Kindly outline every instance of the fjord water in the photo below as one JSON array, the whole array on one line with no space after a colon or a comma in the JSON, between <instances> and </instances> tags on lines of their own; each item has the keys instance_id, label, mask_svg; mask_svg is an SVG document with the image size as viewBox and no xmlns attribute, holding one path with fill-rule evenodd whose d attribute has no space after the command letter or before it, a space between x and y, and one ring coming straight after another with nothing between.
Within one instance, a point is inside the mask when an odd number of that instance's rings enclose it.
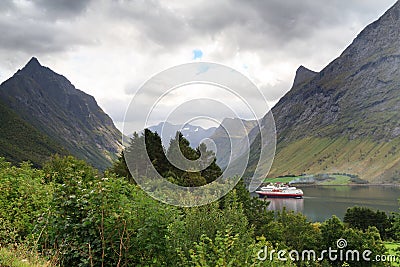
<instances>
[{"instance_id":1,"label":"fjord water","mask_svg":"<svg viewBox=\"0 0 400 267\"><path fill-rule=\"evenodd\" d=\"M321 186L303 187L304 199L265 199L270 202L269 210L282 210L284 206L289 210L303 213L310 221L323 221L334 215L342 219L348 207L359 206L367 207L376 210L388 212L399 212L400 187L388 186L361 186Z\"/></svg>"}]
</instances>

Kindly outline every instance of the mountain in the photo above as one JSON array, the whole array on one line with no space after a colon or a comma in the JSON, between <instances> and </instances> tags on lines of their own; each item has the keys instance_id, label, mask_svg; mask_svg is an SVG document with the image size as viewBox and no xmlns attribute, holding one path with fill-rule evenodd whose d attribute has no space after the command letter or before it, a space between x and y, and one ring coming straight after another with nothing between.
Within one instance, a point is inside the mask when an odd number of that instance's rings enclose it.
<instances>
[{"instance_id":1,"label":"mountain","mask_svg":"<svg viewBox=\"0 0 400 267\"><path fill-rule=\"evenodd\" d=\"M12 116L25 125L24 132L33 128L36 137L28 140L30 146L39 146L40 142L47 140L45 143L52 147L48 152L54 152L67 151L77 157L85 160L99 169L104 169L110 165L110 161L121 148L120 140L122 135L114 125L111 119L97 104L96 100L91 96L77 89L63 76L40 64L34 56L22 69L17 71L13 76L0 85L0 99L6 109L11 111ZM20 147L22 143L15 140L8 145L14 147ZM1 154L14 154L9 150L5 149ZM48 154L44 152L43 157ZM3 138L8 137L4 134Z\"/></svg>"},{"instance_id":2,"label":"mountain","mask_svg":"<svg viewBox=\"0 0 400 267\"><path fill-rule=\"evenodd\" d=\"M220 125L210 137L214 141L216 148L216 156L218 165L223 168L227 166L230 160L234 160L239 157L242 151L248 150L249 146L254 139L256 135L250 133L253 128L254 130L258 122L250 120L244 120L237 118L225 118ZM246 139L249 138L249 141Z\"/></svg>"},{"instance_id":3,"label":"mountain","mask_svg":"<svg viewBox=\"0 0 400 267\"><path fill-rule=\"evenodd\" d=\"M53 140L36 129L31 125L22 120L17 114L0 101L0 156L5 157L9 161L15 164L28 160L36 167L40 166L44 161L54 154L66 155L68 152Z\"/></svg>"},{"instance_id":4,"label":"mountain","mask_svg":"<svg viewBox=\"0 0 400 267\"><path fill-rule=\"evenodd\" d=\"M181 125L175 125L168 122L162 122L157 125L149 127L152 132L157 132L162 138L163 147L167 148L169 147L169 143L172 138L174 138L177 131L181 131L184 137L189 140L191 147L196 148L200 143L203 139L208 138L213 134L216 129L215 127L210 127L212 128L205 129L199 126L195 126L190 124L185 124L183 129L181 129Z\"/></svg>"},{"instance_id":5,"label":"mountain","mask_svg":"<svg viewBox=\"0 0 400 267\"><path fill-rule=\"evenodd\" d=\"M295 80L291 89L277 104L272 110L277 130L277 152L269 176L273 177L279 175L309 173L347 173L359 175L363 179L376 183L400 183L400 4L398 0L387 12L376 21L366 27L343 52L342 54L318 73L312 72L301 66L297 71ZM253 155L258 150L255 142L252 146ZM249 170L254 169L255 165L253 161Z\"/></svg>"}]
</instances>

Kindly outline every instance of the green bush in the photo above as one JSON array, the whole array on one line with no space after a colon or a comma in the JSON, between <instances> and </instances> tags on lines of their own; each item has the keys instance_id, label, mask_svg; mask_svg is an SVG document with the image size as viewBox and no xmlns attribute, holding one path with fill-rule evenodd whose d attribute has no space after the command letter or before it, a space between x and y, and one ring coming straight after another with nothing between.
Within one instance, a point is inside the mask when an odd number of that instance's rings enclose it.
<instances>
[{"instance_id":1,"label":"green bush","mask_svg":"<svg viewBox=\"0 0 400 267\"><path fill-rule=\"evenodd\" d=\"M44 183L44 171L33 169L29 163L22 163L20 167L16 167L5 161L4 158L0 158L0 245L19 243L25 240L32 231L36 223L46 212L47 214L52 192L52 186Z\"/></svg>"},{"instance_id":2,"label":"green bush","mask_svg":"<svg viewBox=\"0 0 400 267\"><path fill-rule=\"evenodd\" d=\"M126 266L152 264L156 262L165 265L172 254L166 251L167 246L165 238L167 227L175 218L175 210L171 207L163 205L148 196L136 186L109 173L101 179L94 170L80 161L72 158L58 158L46 167L50 181L56 182L49 215L41 223L37 229L45 229L40 241L42 251L53 255L58 255L61 266L113 266L117 265Z\"/></svg>"}]
</instances>

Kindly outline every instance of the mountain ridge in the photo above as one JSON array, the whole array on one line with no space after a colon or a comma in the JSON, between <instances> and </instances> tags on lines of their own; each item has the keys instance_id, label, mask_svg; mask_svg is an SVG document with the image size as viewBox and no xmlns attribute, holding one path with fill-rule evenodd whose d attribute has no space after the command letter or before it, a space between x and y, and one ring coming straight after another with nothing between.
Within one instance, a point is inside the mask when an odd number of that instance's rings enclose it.
<instances>
[{"instance_id":1,"label":"mountain ridge","mask_svg":"<svg viewBox=\"0 0 400 267\"><path fill-rule=\"evenodd\" d=\"M78 89L65 77L40 64L37 58L32 57L25 66L0 85L0 98L9 108L15 112L24 120L44 134L60 144L73 155L85 160L99 169L104 169L111 165L111 160L122 147L120 141L122 135L116 128L111 119L98 105L94 97L89 95Z\"/></svg>"}]
</instances>

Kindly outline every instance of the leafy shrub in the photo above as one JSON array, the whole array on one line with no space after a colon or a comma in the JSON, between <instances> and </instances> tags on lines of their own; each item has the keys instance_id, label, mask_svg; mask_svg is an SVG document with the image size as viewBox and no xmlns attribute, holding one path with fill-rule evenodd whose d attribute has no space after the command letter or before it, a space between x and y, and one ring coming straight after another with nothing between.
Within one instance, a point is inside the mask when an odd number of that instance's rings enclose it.
<instances>
[{"instance_id":1,"label":"leafy shrub","mask_svg":"<svg viewBox=\"0 0 400 267\"><path fill-rule=\"evenodd\" d=\"M62 266L129 266L157 262L165 264L171 255L165 251L167 247L165 240L168 224L175 219L173 208L164 206L148 196L136 186L123 179L118 178L107 172L104 178L98 177L96 172L89 166L83 165L81 161L69 158L58 158L46 167L50 181L56 182L49 215L41 223L40 229L45 229L40 241L42 251L50 254L57 255Z\"/></svg>"},{"instance_id":2,"label":"leafy shrub","mask_svg":"<svg viewBox=\"0 0 400 267\"><path fill-rule=\"evenodd\" d=\"M40 170L33 169L29 163L22 163L20 167L13 166L0 157L0 244L20 243L30 234L34 227L37 220L47 212L51 198L52 186L44 184L44 173Z\"/></svg>"}]
</instances>

